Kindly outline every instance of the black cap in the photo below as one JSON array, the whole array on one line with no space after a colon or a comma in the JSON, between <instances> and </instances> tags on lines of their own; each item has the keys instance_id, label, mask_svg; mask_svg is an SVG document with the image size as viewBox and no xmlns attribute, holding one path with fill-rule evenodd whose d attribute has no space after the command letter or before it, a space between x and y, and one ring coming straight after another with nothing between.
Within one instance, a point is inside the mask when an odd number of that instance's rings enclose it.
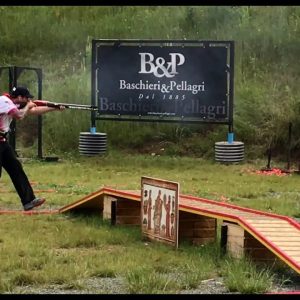
<instances>
[{"instance_id":1,"label":"black cap","mask_svg":"<svg viewBox=\"0 0 300 300\"><path fill-rule=\"evenodd\" d=\"M30 93L28 89L24 87L14 87L12 90L11 94L10 95L15 98L16 97L20 96L29 98L33 98L34 96L30 94Z\"/></svg>"}]
</instances>

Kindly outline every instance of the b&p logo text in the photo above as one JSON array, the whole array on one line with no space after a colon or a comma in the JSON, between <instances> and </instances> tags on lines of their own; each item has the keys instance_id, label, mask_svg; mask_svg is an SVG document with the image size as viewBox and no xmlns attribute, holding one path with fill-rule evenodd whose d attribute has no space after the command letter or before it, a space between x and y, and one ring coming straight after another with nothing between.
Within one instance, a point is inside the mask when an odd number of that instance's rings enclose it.
<instances>
[{"instance_id":1,"label":"b&p logo text","mask_svg":"<svg viewBox=\"0 0 300 300\"><path fill-rule=\"evenodd\" d=\"M179 53L169 53L170 57L170 61L166 61L163 57L158 57L155 59L154 55L151 53L143 52L145 53L139 53L141 59L140 62L141 62L140 67L141 67L139 73L142 74L152 74L156 77L159 78L164 77L171 78L178 74L177 69L177 67L184 64L185 60L185 58L183 54Z\"/></svg>"}]
</instances>

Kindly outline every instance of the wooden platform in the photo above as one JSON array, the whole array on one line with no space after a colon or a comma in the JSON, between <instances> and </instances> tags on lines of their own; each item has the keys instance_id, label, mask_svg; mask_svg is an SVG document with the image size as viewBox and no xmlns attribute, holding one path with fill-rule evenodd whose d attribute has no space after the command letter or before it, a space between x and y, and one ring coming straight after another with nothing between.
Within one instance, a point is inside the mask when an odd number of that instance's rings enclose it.
<instances>
[{"instance_id":1,"label":"wooden platform","mask_svg":"<svg viewBox=\"0 0 300 300\"><path fill-rule=\"evenodd\" d=\"M263 249L262 245L266 248L278 258L287 264L298 273L300 274L300 224L291 218L284 216L224 203L203 198L186 195L180 195L179 206L180 213L182 224L179 224L179 231L181 231L181 238L189 233L182 234L183 220L183 213L189 213L193 215L198 215L230 222L237 225L246 232L245 236L248 240L246 249L251 249L250 243L250 236L259 242L260 246L256 245L253 249L258 249L254 256ZM120 199L127 199L136 201L140 201L140 190L119 190L108 188L103 188L97 192L82 199L72 204L62 208L60 212L68 211L77 207L91 200L91 197L108 195ZM195 238L194 243L197 244L201 243L201 237L203 243L207 237L209 241L213 240L215 236L212 232L214 227L210 227L207 231L208 235L203 238L203 231ZM204 227L203 230L208 229Z\"/></svg>"},{"instance_id":2,"label":"wooden platform","mask_svg":"<svg viewBox=\"0 0 300 300\"><path fill-rule=\"evenodd\" d=\"M288 216L279 215L237 206L197 197L186 195L180 195L179 200L179 232L181 229L181 237L191 238L195 244L204 243L208 241L212 241L215 237L215 220L219 219L236 225L244 231L244 237L248 239L247 249L263 249L263 247L251 246L254 241L263 246L278 259L280 259L298 273L300 274L300 224ZM116 222L119 224L126 224L129 210L127 205L132 205L134 209L131 214L130 223L138 225L140 221L138 213L139 212L140 190L120 190L109 188L102 188L97 191L86 196L73 203L67 205L56 211L48 211L48 213L62 213L72 211L91 211L103 214L104 211L107 217L112 213L110 205L115 200L120 203L119 208L123 210L123 214L116 212ZM0 211L0 214L9 213L14 213L13 211ZM111 197L109 201L104 201L105 197ZM184 223L191 225L184 228ZM203 224L209 224L206 222L211 222L209 226ZM188 221L192 218L194 221ZM15 213L23 213L20 211Z\"/></svg>"},{"instance_id":3,"label":"wooden platform","mask_svg":"<svg viewBox=\"0 0 300 300\"><path fill-rule=\"evenodd\" d=\"M180 200L180 210L182 210L205 215L234 223L238 225L273 253L277 257L287 264L298 273L300 273L300 224L291 218L285 216L273 214L256 210L250 209L206 199L196 197L181 195Z\"/></svg>"}]
</instances>

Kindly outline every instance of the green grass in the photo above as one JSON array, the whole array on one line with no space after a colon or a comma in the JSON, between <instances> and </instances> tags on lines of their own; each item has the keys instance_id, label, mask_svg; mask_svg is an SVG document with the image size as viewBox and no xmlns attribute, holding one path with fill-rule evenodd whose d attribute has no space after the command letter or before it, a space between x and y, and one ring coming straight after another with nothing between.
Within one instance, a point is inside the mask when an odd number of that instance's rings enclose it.
<instances>
[{"instance_id":1,"label":"green grass","mask_svg":"<svg viewBox=\"0 0 300 300\"><path fill-rule=\"evenodd\" d=\"M177 293L182 290L196 288L203 280L222 276L229 292L250 293L262 293L270 290L275 279L276 270L258 269L248 261L237 261L220 255L219 242L199 247L182 244L177 251L167 246L156 243L146 243L141 239L140 228L112 227L98 216L63 214L65 215L39 215L33 216L11 215L1 215L0 242L0 292L20 292L28 286L48 286L54 284L78 290L86 289L81 280L91 278L120 277L124 278L127 291L133 294L148 293ZM75 154L63 157L57 162L25 161L23 165L35 190L39 190L38 195L48 198L44 208L58 208L71 203L105 186L121 189L140 189L140 176L150 176L179 182L181 193L197 196L220 201L225 197L227 202L295 217L299 216L299 175L295 174L283 177L257 175L254 171L264 166L264 161L257 161L252 164L247 163L224 165L202 159L144 155L131 155L121 152L111 151L105 155L96 157L83 157ZM1 209L21 209L21 204L7 174L3 171L0 184Z\"/></svg>"},{"instance_id":2,"label":"green grass","mask_svg":"<svg viewBox=\"0 0 300 300\"><path fill-rule=\"evenodd\" d=\"M199 158L140 155L131 155L124 152L110 151L105 155L96 157L81 157L77 154L61 156L59 162L42 162L35 160L29 160L24 163L24 167L32 184L38 195L45 196L49 207L59 207L70 203L84 196L105 186L120 189L140 189L140 176L149 176L179 182L181 193L217 200L227 199L227 202L240 205L295 217L299 217L300 211L299 201L300 197L299 175L295 174L281 177L275 176L265 176L254 173L265 166L265 161L259 160L249 163L225 165L216 163L212 160L206 160ZM0 184L0 188L3 192L0 196L2 206L20 207L20 203L8 176L4 171Z\"/></svg>"},{"instance_id":3,"label":"green grass","mask_svg":"<svg viewBox=\"0 0 300 300\"><path fill-rule=\"evenodd\" d=\"M232 260L226 262L227 267L225 273L226 271L225 281L228 288L231 292L237 292L246 294L257 293L262 293L267 290L271 290L272 286L272 280L274 279L274 275L268 269L264 269L258 270L249 260L245 259L232 261Z\"/></svg>"}]
</instances>

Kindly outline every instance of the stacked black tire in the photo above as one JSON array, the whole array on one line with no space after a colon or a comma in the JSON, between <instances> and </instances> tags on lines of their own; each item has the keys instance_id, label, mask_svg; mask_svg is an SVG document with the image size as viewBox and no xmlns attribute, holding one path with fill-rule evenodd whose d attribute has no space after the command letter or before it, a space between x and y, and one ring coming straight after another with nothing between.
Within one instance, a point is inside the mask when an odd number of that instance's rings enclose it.
<instances>
[{"instance_id":1,"label":"stacked black tire","mask_svg":"<svg viewBox=\"0 0 300 300\"><path fill-rule=\"evenodd\" d=\"M106 133L98 133L82 132L80 133L79 142L79 153L82 155L88 156L92 156L104 154L106 153L107 145L107 137Z\"/></svg>"},{"instance_id":2,"label":"stacked black tire","mask_svg":"<svg viewBox=\"0 0 300 300\"><path fill-rule=\"evenodd\" d=\"M231 143L223 141L224 142L216 142L215 145L215 160L219 162L226 163L236 163L240 162L244 160L244 144L243 142L235 141Z\"/></svg>"}]
</instances>

